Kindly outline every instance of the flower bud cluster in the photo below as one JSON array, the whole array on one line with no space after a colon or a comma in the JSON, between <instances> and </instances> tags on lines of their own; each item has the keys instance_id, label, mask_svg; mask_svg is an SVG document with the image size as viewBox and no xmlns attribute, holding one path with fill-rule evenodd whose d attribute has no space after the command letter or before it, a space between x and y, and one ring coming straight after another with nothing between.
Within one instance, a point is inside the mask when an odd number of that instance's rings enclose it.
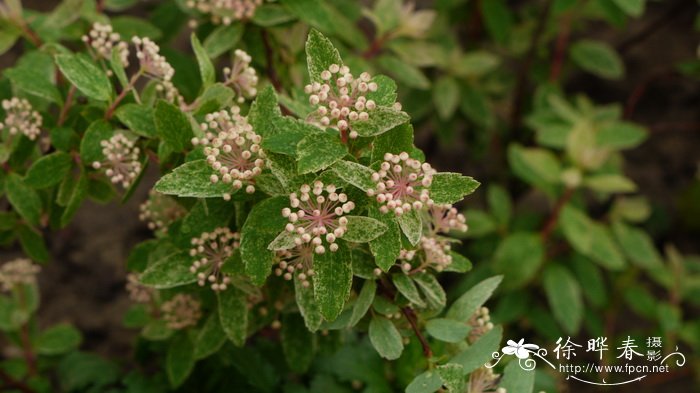
<instances>
[{"instance_id":1,"label":"flower bud cluster","mask_svg":"<svg viewBox=\"0 0 700 393\"><path fill-rule=\"evenodd\" d=\"M20 284L31 285L36 282L36 275L40 271L40 267L34 264L28 259L20 258L4 263L0 268L0 288L4 291L8 292Z\"/></svg>"},{"instance_id":2,"label":"flower bud cluster","mask_svg":"<svg viewBox=\"0 0 700 393\"><path fill-rule=\"evenodd\" d=\"M447 267L452 263L452 257L450 254L451 246L448 240L434 237L428 237L424 236L420 240L417 250L401 250L399 259L406 261L400 267L406 272L422 272L429 267L439 272L443 271ZM413 260L418 259L420 263L416 269L410 262L415 261ZM416 255L420 256L417 259Z\"/></svg>"},{"instance_id":3,"label":"flower bud cluster","mask_svg":"<svg viewBox=\"0 0 700 393\"><path fill-rule=\"evenodd\" d=\"M343 217L355 208L354 202L349 201L346 194L337 192L336 186L331 184L327 185L320 181L316 181L312 187L307 184L301 185L300 194L294 193L290 194L290 208L283 208L282 213L283 217L288 218L290 222L285 226L288 232L296 234L295 243L299 246L306 244L312 244L315 253L322 254L326 251L326 246L333 252L337 251L338 246L335 242L345 234L347 227L347 218Z\"/></svg>"},{"instance_id":4,"label":"flower bud cluster","mask_svg":"<svg viewBox=\"0 0 700 393\"><path fill-rule=\"evenodd\" d=\"M155 293L154 289L141 284L138 274L134 273L129 273L127 277L126 289L128 293L131 300L137 303L148 303L152 301L154 297Z\"/></svg>"},{"instance_id":5,"label":"flower bud cluster","mask_svg":"<svg viewBox=\"0 0 700 393\"><path fill-rule=\"evenodd\" d=\"M175 86L172 81L175 71L165 57L160 54L160 49L158 45L147 37L132 37L132 41L136 49L136 56L139 60L141 71L156 81L156 90L164 96L166 101L180 104L185 101Z\"/></svg>"},{"instance_id":6,"label":"flower bud cluster","mask_svg":"<svg viewBox=\"0 0 700 393\"><path fill-rule=\"evenodd\" d=\"M212 23L229 25L236 20L248 19L252 18L255 12L256 8L262 4L263 0L188 0L186 4L188 7L196 10L204 14L210 15Z\"/></svg>"},{"instance_id":7,"label":"flower bud cluster","mask_svg":"<svg viewBox=\"0 0 700 393\"><path fill-rule=\"evenodd\" d=\"M127 188L139 174L142 168L141 162L139 160L140 149L135 145L135 141L128 139L124 134L118 133L113 135L110 139L101 141L102 152L105 157L105 162L94 161L91 166L95 169L104 169L105 174L109 177L112 183L122 185L122 187Z\"/></svg>"},{"instance_id":8,"label":"flower bud cluster","mask_svg":"<svg viewBox=\"0 0 700 393\"><path fill-rule=\"evenodd\" d=\"M246 98L253 98L257 93L258 76L254 68L250 66L252 59L247 53L237 48L234 53L234 60L231 68L227 67L223 68L224 78L224 84L231 87L236 93L238 97L237 100L240 103L244 102Z\"/></svg>"},{"instance_id":9,"label":"flower bud cluster","mask_svg":"<svg viewBox=\"0 0 700 393\"><path fill-rule=\"evenodd\" d=\"M228 112L224 110L208 114L205 118L206 122L201 124L201 128L205 133L205 137L192 139L193 145L203 145L207 161L217 173L210 175L211 183L223 182L232 184L234 191L240 189L246 184L245 190L248 194L255 192L254 177L261 173L265 164L265 153L260 147L261 137L255 133L252 127L248 122L246 117L240 115L240 107L234 106ZM224 195L225 200L231 195Z\"/></svg>"},{"instance_id":10,"label":"flower bud cluster","mask_svg":"<svg viewBox=\"0 0 700 393\"><path fill-rule=\"evenodd\" d=\"M310 286L310 280L314 275L313 264L314 246L309 243L304 243L288 250L278 251L277 256L279 260L278 266L274 269L275 275L280 276L289 281L296 277L305 288Z\"/></svg>"},{"instance_id":11,"label":"flower bud cluster","mask_svg":"<svg viewBox=\"0 0 700 393\"><path fill-rule=\"evenodd\" d=\"M481 307L472 315L468 321L468 323L472 328L469 333L468 340L471 345L484 335L493 329L494 326L490 319L490 310L486 307Z\"/></svg>"},{"instance_id":12,"label":"flower bud cluster","mask_svg":"<svg viewBox=\"0 0 700 393\"><path fill-rule=\"evenodd\" d=\"M174 198L164 195L152 189L149 193L149 197L145 202L140 205L140 210L139 219L147 223L149 229L159 234L166 235L168 225L177 220L185 215L186 211Z\"/></svg>"},{"instance_id":13,"label":"flower bud cluster","mask_svg":"<svg viewBox=\"0 0 700 393\"><path fill-rule=\"evenodd\" d=\"M240 246L240 236L238 232L233 232L228 228L224 227L220 227L211 232L203 232L200 237L193 238L191 242L190 256L195 259L189 270L197 276L198 285L203 286L209 282L212 290L217 291L226 290L232 279L221 270L224 264L233 254L234 250Z\"/></svg>"},{"instance_id":14,"label":"flower bud cluster","mask_svg":"<svg viewBox=\"0 0 700 393\"><path fill-rule=\"evenodd\" d=\"M341 66L333 64L321 73L322 82L314 82L305 86L305 91L309 96L309 101L312 106L316 107L316 111L311 114L308 120L324 127L332 127L344 132L349 130L349 137L353 139L359 137L356 131L351 130L350 122L369 119L370 113L377 105L374 101L366 98L366 93L375 91L379 88L376 83L371 81L371 75L364 71L358 78L354 77L347 66Z\"/></svg>"},{"instance_id":15,"label":"flower bud cluster","mask_svg":"<svg viewBox=\"0 0 700 393\"><path fill-rule=\"evenodd\" d=\"M400 215L412 209L419 210L433 205L433 201L430 197L429 190L435 170L427 163L422 163L418 160L409 157L408 153L403 152L397 155L386 153L378 171L372 174L371 179L375 184L375 188L367 190L367 195L376 197L376 201L381 204L380 211L385 214L392 210L396 215Z\"/></svg>"},{"instance_id":16,"label":"flower bud cluster","mask_svg":"<svg viewBox=\"0 0 700 393\"><path fill-rule=\"evenodd\" d=\"M466 232L468 228L466 223L466 219L464 215L458 212L458 210L451 205L447 204L443 204L439 205L434 205L429 208L430 220L430 226L433 233L448 233L452 231Z\"/></svg>"},{"instance_id":17,"label":"flower bud cluster","mask_svg":"<svg viewBox=\"0 0 700 393\"><path fill-rule=\"evenodd\" d=\"M114 32L112 26L108 24L102 24L98 22L95 22L88 34L82 36L82 40L93 49L94 49L98 57L109 60L111 59L113 49L116 48L121 62L124 67L128 67L129 63L129 53L128 42L122 41L119 33Z\"/></svg>"},{"instance_id":18,"label":"flower bud cluster","mask_svg":"<svg viewBox=\"0 0 700 393\"><path fill-rule=\"evenodd\" d=\"M202 315L201 307L201 303L189 294L177 294L168 301L162 304L161 309L162 314L168 328L175 330L178 330L193 326L196 326Z\"/></svg>"},{"instance_id":19,"label":"flower bud cluster","mask_svg":"<svg viewBox=\"0 0 700 393\"><path fill-rule=\"evenodd\" d=\"M506 389L498 386L501 377L499 374L495 374L491 368L481 367L472 372L469 377L469 382L467 392L470 393L506 393Z\"/></svg>"},{"instance_id":20,"label":"flower bud cluster","mask_svg":"<svg viewBox=\"0 0 700 393\"><path fill-rule=\"evenodd\" d=\"M6 111L6 116L4 122L0 122L0 130L7 129L10 135L14 135L21 133L31 140L35 140L41 132L41 128L43 119L39 112L35 111L29 102L25 99L13 97L12 99L2 101L2 108Z\"/></svg>"}]
</instances>

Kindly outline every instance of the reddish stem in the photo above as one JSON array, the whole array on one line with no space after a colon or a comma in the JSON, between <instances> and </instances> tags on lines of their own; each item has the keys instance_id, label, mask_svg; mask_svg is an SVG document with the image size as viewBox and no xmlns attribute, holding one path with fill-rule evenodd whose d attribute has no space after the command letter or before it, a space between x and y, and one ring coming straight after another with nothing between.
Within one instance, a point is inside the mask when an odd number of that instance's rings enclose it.
<instances>
[{"instance_id":1,"label":"reddish stem","mask_svg":"<svg viewBox=\"0 0 700 393\"><path fill-rule=\"evenodd\" d=\"M401 308L401 310L411 326L422 347L424 355L426 359L431 359L433 356L433 354L429 344L426 339L421 332L417 324L417 317L414 312L410 307L406 306Z\"/></svg>"},{"instance_id":2,"label":"reddish stem","mask_svg":"<svg viewBox=\"0 0 700 393\"><path fill-rule=\"evenodd\" d=\"M141 72L137 72L137 73L133 75L129 82L127 86L125 86L121 92L107 110L104 119L106 120L110 120L119 104L133 88L136 82L141 75Z\"/></svg>"},{"instance_id":3,"label":"reddish stem","mask_svg":"<svg viewBox=\"0 0 700 393\"><path fill-rule=\"evenodd\" d=\"M388 40L389 36L387 33L381 36L374 39L371 44L369 48L362 53L362 57L365 59L369 59L373 58L379 54L383 48L384 43Z\"/></svg>"},{"instance_id":4,"label":"reddish stem","mask_svg":"<svg viewBox=\"0 0 700 393\"><path fill-rule=\"evenodd\" d=\"M34 393L34 390L28 386L23 382L15 379L5 371L0 368L0 379L3 383L2 389L10 389L8 390L16 389L24 393Z\"/></svg>"},{"instance_id":5,"label":"reddish stem","mask_svg":"<svg viewBox=\"0 0 700 393\"><path fill-rule=\"evenodd\" d=\"M550 215L542 228L540 234L544 243L547 241L556 226L562 209L569 201L572 197L574 193L574 188L567 188L557 201Z\"/></svg>"},{"instance_id":6,"label":"reddish stem","mask_svg":"<svg viewBox=\"0 0 700 393\"><path fill-rule=\"evenodd\" d=\"M556 43L550 70L549 81L553 83L558 81L562 70L570 35L572 18L572 14L570 13L564 15L560 25L559 33L557 37Z\"/></svg>"},{"instance_id":7,"label":"reddish stem","mask_svg":"<svg viewBox=\"0 0 700 393\"><path fill-rule=\"evenodd\" d=\"M59 118L57 123L58 127L63 125L67 117L67 115L72 104L73 99L76 89L75 85L71 85L68 91L65 103L60 112Z\"/></svg>"}]
</instances>

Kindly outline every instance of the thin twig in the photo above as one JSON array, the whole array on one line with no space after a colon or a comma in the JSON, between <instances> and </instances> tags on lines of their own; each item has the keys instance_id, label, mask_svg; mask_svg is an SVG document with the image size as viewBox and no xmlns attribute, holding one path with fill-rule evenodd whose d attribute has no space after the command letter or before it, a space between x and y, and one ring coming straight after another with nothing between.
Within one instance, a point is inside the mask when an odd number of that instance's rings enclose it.
<instances>
[{"instance_id":1,"label":"thin twig","mask_svg":"<svg viewBox=\"0 0 700 393\"><path fill-rule=\"evenodd\" d=\"M60 112L59 118L57 123L58 127L63 125L67 117L67 115L72 104L73 99L76 89L75 85L71 85L68 91L65 103Z\"/></svg>"},{"instance_id":2,"label":"thin twig","mask_svg":"<svg viewBox=\"0 0 700 393\"><path fill-rule=\"evenodd\" d=\"M411 326L422 347L424 356L428 359L432 359L433 355L431 348L425 337L424 337L417 324L417 318L414 311L410 307L406 306L401 308L401 310Z\"/></svg>"},{"instance_id":3,"label":"thin twig","mask_svg":"<svg viewBox=\"0 0 700 393\"><path fill-rule=\"evenodd\" d=\"M141 72L138 72L132 76L127 86L125 86L121 92L110 106L105 113L105 120L110 120L119 104L134 87L136 82L141 75Z\"/></svg>"},{"instance_id":4,"label":"thin twig","mask_svg":"<svg viewBox=\"0 0 700 393\"><path fill-rule=\"evenodd\" d=\"M369 48L363 52L361 56L365 59L371 59L377 56L382 50L385 42L388 40L389 36L387 33L381 36L374 39L371 44Z\"/></svg>"},{"instance_id":5,"label":"thin twig","mask_svg":"<svg viewBox=\"0 0 700 393\"><path fill-rule=\"evenodd\" d=\"M570 35L572 21L573 17L572 13L567 13L563 18L560 24L559 34L556 41L555 48L550 69L549 81L554 82L558 81L562 70Z\"/></svg>"},{"instance_id":6,"label":"thin twig","mask_svg":"<svg viewBox=\"0 0 700 393\"><path fill-rule=\"evenodd\" d=\"M562 209L569 201L572 197L574 193L574 188L567 188L557 201L550 215L542 228L540 234L544 243L547 241L556 226Z\"/></svg>"},{"instance_id":7,"label":"thin twig","mask_svg":"<svg viewBox=\"0 0 700 393\"><path fill-rule=\"evenodd\" d=\"M0 379L3 383L2 390L11 390L16 389L24 393L34 393L34 390L28 386L23 382L15 379L5 371L0 368Z\"/></svg>"},{"instance_id":8,"label":"thin twig","mask_svg":"<svg viewBox=\"0 0 700 393\"><path fill-rule=\"evenodd\" d=\"M543 34L548 20L552 4L552 0L547 0L541 12L537 26L532 36L529 48L524 61L518 73L510 119L510 124L512 129L517 129L520 125L522 118L522 114L526 90L527 90L528 76L533 63Z\"/></svg>"},{"instance_id":9,"label":"thin twig","mask_svg":"<svg viewBox=\"0 0 700 393\"><path fill-rule=\"evenodd\" d=\"M617 51L621 54L625 53L635 46L641 43L654 34L655 32L663 27L677 16L680 15L684 8L688 6L695 6L693 1L680 0L668 9L663 15L634 35L624 41L617 47Z\"/></svg>"}]
</instances>

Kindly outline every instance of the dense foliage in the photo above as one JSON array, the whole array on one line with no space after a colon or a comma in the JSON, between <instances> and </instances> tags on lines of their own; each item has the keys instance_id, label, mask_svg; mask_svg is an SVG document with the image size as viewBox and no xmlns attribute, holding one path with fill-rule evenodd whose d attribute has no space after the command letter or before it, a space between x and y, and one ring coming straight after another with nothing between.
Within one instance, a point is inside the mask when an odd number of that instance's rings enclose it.
<instances>
[{"instance_id":1,"label":"dense foliage","mask_svg":"<svg viewBox=\"0 0 700 393\"><path fill-rule=\"evenodd\" d=\"M609 79L621 79L626 68L614 49L602 41L583 39L568 43L571 30L599 20L618 26L644 13L644 1L546 1L513 9L500 0L483 1L475 8L460 0L435 1L434 9L421 9L399 0L378 0L365 7L354 1L287 0L165 1L143 5L133 0L66 0L46 14L24 8L19 0L0 2L0 52L22 45L20 58L0 76L1 244L22 249L25 256L0 264L0 324L8 349L0 368L0 379L11 391L36 392L282 391L287 392L507 392L556 391L563 375L527 372L515 361L484 368L505 339L527 338L551 345L560 337L663 336L667 352L678 345L699 348L700 322L688 320L700 296L700 260L684 257L671 245L661 254L644 227L651 208L625 173L623 151L639 146L646 139L646 130L624 118L619 105L598 105L583 95L568 96L559 85L569 68ZM43 326L36 278L42 264L52 262L43 238L68 226L84 202L127 202L138 187L152 187L139 215L154 235L134 247L127 261L126 289L134 304L124 317L124 325L140 332L132 359L106 359L80 350L83 335L71 325ZM460 202L481 185L475 179L431 165L414 142L414 128L431 129L441 142L469 140L471 154L500 168L483 188L487 209ZM616 328L616 320L627 307L647 322L632 330ZM463 27L479 24L484 28L483 42L465 44ZM551 205L546 209L532 208L525 199L534 195ZM682 66L685 73L697 72L697 59ZM483 305L496 292L492 313ZM520 63L515 78L508 64Z\"/></svg>"}]
</instances>

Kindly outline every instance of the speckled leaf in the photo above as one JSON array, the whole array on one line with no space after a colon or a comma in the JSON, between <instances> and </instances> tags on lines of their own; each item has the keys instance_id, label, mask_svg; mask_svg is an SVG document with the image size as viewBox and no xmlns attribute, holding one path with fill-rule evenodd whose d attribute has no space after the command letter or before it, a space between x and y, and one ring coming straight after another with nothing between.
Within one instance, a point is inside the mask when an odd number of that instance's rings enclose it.
<instances>
[{"instance_id":1,"label":"speckled leaf","mask_svg":"<svg viewBox=\"0 0 700 393\"><path fill-rule=\"evenodd\" d=\"M214 67L206 51L195 34L196 33L191 33L191 45L196 57L199 68L203 89L209 86L215 82L215 76L216 78Z\"/></svg>"},{"instance_id":2,"label":"speckled leaf","mask_svg":"<svg viewBox=\"0 0 700 393\"><path fill-rule=\"evenodd\" d=\"M371 177L374 172L373 170L361 164L349 161L342 160L335 163L330 169L343 180L365 192L369 189L376 187L373 181L372 183Z\"/></svg>"},{"instance_id":3,"label":"speckled leaf","mask_svg":"<svg viewBox=\"0 0 700 393\"><path fill-rule=\"evenodd\" d=\"M37 226L39 223L42 207L41 199L35 190L26 185L21 177L15 173L11 173L5 180L5 190L7 198L16 212L31 224Z\"/></svg>"},{"instance_id":4,"label":"speckled leaf","mask_svg":"<svg viewBox=\"0 0 700 393\"><path fill-rule=\"evenodd\" d=\"M398 222L393 214L386 214L380 213L376 207L369 207L369 216L378 220L386 225L387 229L385 233L370 242L370 249L375 258L376 265L386 272L396 262L401 250L401 234Z\"/></svg>"},{"instance_id":5,"label":"speckled leaf","mask_svg":"<svg viewBox=\"0 0 700 393\"><path fill-rule=\"evenodd\" d=\"M356 120L350 122L350 128L361 136L366 137L379 135L409 121L410 119L409 115L402 111L389 107L376 107L378 108L368 112L370 117L366 120Z\"/></svg>"},{"instance_id":6,"label":"speckled leaf","mask_svg":"<svg viewBox=\"0 0 700 393\"><path fill-rule=\"evenodd\" d=\"M274 262L275 252L267 250L267 246L278 236L288 221L281 213L282 209L289 206L289 199L281 196L267 199L255 205L250 212L241 231L241 256L245 265L245 270L255 284L262 285L271 271L271 267Z\"/></svg>"},{"instance_id":7,"label":"speckled leaf","mask_svg":"<svg viewBox=\"0 0 700 393\"><path fill-rule=\"evenodd\" d=\"M429 320L426 324L426 330L431 336L441 341L452 343L457 343L463 341L467 336L471 329L466 322L445 318L436 318Z\"/></svg>"},{"instance_id":8,"label":"speckled leaf","mask_svg":"<svg viewBox=\"0 0 700 393\"><path fill-rule=\"evenodd\" d=\"M196 281L196 276L189 271L192 261L187 251L180 251L173 254L167 255L150 264L140 276L140 280L144 285L160 289L169 288L189 284Z\"/></svg>"},{"instance_id":9,"label":"speckled leaf","mask_svg":"<svg viewBox=\"0 0 700 393\"><path fill-rule=\"evenodd\" d=\"M297 169L299 174L303 174L317 172L326 168L334 164L348 154L346 146L341 143L339 136L334 135L327 133L322 133L318 134L310 135L300 141L297 146Z\"/></svg>"},{"instance_id":10,"label":"speckled leaf","mask_svg":"<svg viewBox=\"0 0 700 393\"><path fill-rule=\"evenodd\" d=\"M159 100L155 107L154 115L156 131L159 137L174 151L181 151L190 145L193 134L192 126L187 116L179 108L172 104L162 100Z\"/></svg>"},{"instance_id":11,"label":"speckled leaf","mask_svg":"<svg viewBox=\"0 0 700 393\"><path fill-rule=\"evenodd\" d=\"M349 295L352 282L351 257L348 249L342 242L338 242L339 247L337 251L333 252L327 249L324 254L314 254L314 265L315 275L313 276L314 292L314 297L319 304L321 313L327 321L331 321L335 320L342 310L346 299Z\"/></svg>"},{"instance_id":12,"label":"speckled leaf","mask_svg":"<svg viewBox=\"0 0 700 393\"><path fill-rule=\"evenodd\" d=\"M221 326L227 337L237 346L241 346L245 343L247 335L248 315L246 293L234 286L230 286L226 290L218 292L218 309Z\"/></svg>"},{"instance_id":13,"label":"speckled leaf","mask_svg":"<svg viewBox=\"0 0 700 393\"><path fill-rule=\"evenodd\" d=\"M492 294L502 281L503 276L495 276L490 278L486 279L475 285L452 303L445 317L455 320L465 322L481 307Z\"/></svg>"},{"instance_id":14,"label":"speckled leaf","mask_svg":"<svg viewBox=\"0 0 700 393\"><path fill-rule=\"evenodd\" d=\"M171 172L162 177L155 185L155 190L164 194L175 195L182 197L191 197L202 198L221 197L227 193L232 193L233 189L231 185L222 182L212 183L209 177L215 172L204 159L187 162L176 168Z\"/></svg>"},{"instance_id":15,"label":"speckled leaf","mask_svg":"<svg viewBox=\"0 0 700 393\"><path fill-rule=\"evenodd\" d=\"M424 294L429 306L434 309L440 309L446 305L446 295L443 288L435 277L429 273L415 274L413 278L416 283Z\"/></svg>"},{"instance_id":16,"label":"speckled leaf","mask_svg":"<svg viewBox=\"0 0 700 393\"><path fill-rule=\"evenodd\" d=\"M404 234L411 244L414 245L418 244L422 235L422 227L423 227L420 215L415 209L413 209L406 212L405 211L402 215L398 216L398 222L401 229ZM389 214L394 214L390 212Z\"/></svg>"},{"instance_id":17,"label":"speckled leaf","mask_svg":"<svg viewBox=\"0 0 700 393\"><path fill-rule=\"evenodd\" d=\"M451 393L461 393L465 391L466 383L467 378L462 365L450 363L438 366L436 370L448 392Z\"/></svg>"},{"instance_id":18,"label":"speckled leaf","mask_svg":"<svg viewBox=\"0 0 700 393\"><path fill-rule=\"evenodd\" d=\"M479 187L480 183L472 178L457 173L445 172L434 174L430 192L430 196L436 204L453 204L462 200L467 195L471 194Z\"/></svg>"},{"instance_id":19,"label":"speckled leaf","mask_svg":"<svg viewBox=\"0 0 700 393\"><path fill-rule=\"evenodd\" d=\"M426 305L424 301L421 297L419 292L414 282L410 277L405 274L401 273L397 273L392 275L392 280L394 284L400 293L413 304L419 307L425 307Z\"/></svg>"},{"instance_id":20,"label":"speckled leaf","mask_svg":"<svg viewBox=\"0 0 700 393\"><path fill-rule=\"evenodd\" d=\"M299 235L294 232L290 232L284 229L267 247L267 249L275 251L292 249L296 246L295 239Z\"/></svg>"},{"instance_id":21,"label":"speckled leaf","mask_svg":"<svg viewBox=\"0 0 700 393\"><path fill-rule=\"evenodd\" d=\"M86 56L82 54L60 54L55 57L56 63L64 76L84 94L88 97L101 101L106 101L110 99L112 91L112 86L105 72L97 66Z\"/></svg>"},{"instance_id":22,"label":"speckled leaf","mask_svg":"<svg viewBox=\"0 0 700 393\"><path fill-rule=\"evenodd\" d=\"M128 104L122 105L115 111L115 116L135 134L148 138L152 138L156 137L155 122L152 108L142 105L130 103Z\"/></svg>"},{"instance_id":23,"label":"speckled leaf","mask_svg":"<svg viewBox=\"0 0 700 393\"><path fill-rule=\"evenodd\" d=\"M319 306L314 297L314 293L313 282L309 287L305 287L299 282L301 281L294 279L295 293L295 298L301 314L304 319L306 327L312 332L317 331L323 321Z\"/></svg>"},{"instance_id":24,"label":"speckled leaf","mask_svg":"<svg viewBox=\"0 0 700 393\"><path fill-rule=\"evenodd\" d=\"M365 243L376 239L387 231L387 226L378 220L369 217L357 216L344 216L348 219L347 228L347 232L344 234L343 239L350 242L359 243Z\"/></svg>"},{"instance_id":25,"label":"speckled leaf","mask_svg":"<svg viewBox=\"0 0 700 393\"><path fill-rule=\"evenodd\" d=\"M61 152L54 152L40 158L34 162L27 172L24 181L25 184L36 189L49 187L57 184L67 175L72 163L72 159L69 154Z\"/></svg>"},{"instance_id":26,"label":"speckled leaf","mask_svg":"<svg viewBox=\"0 0 700 393\"><path fill-rule=\"evenodd\" d=\"M311 82L318 82L322 81L320 76L322 71L328 69L331 64L343 65L342 60L337 50L333 45L328 38L313 28L309 33L306 44L306 50L308 69Z\"/></svg>"}]
</instances>

